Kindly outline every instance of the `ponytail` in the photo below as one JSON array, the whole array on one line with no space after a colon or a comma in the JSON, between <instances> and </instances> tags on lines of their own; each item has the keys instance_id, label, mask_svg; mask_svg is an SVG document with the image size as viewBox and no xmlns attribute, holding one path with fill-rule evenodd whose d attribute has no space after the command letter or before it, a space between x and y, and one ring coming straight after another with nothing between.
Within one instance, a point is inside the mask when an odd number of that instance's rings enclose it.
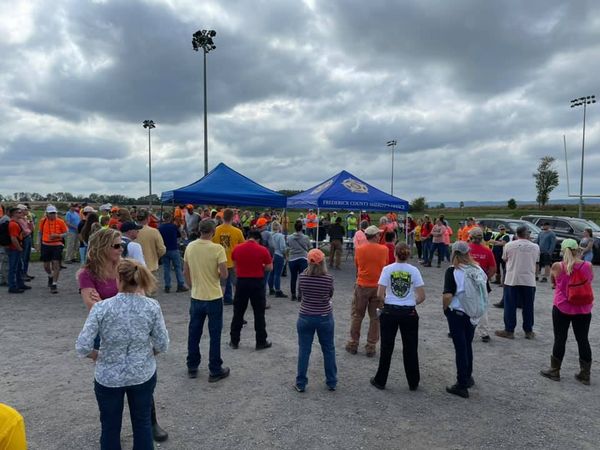
<instances>
[{"instance_id":1,"label":"ponytail","mask_svg":"<svg viewBox=\"0 0 600 450\"><path fill-rule=\"evenodd\" d=\"M577 261L579 254L579 249L564 248L563 253L563 262L565 265L566 274L570 275L572 274L574 265Z\"/></svg>"},{"instance_id":2,"label":"ponytail","mask_svg":"<svg viewBox=\"0 0 600 450\"><path fill-rule=\"evenodd\" d=\"M118 265L119 287L121 291L128 292L134 292L140 289L147 293L155 292L157 287L156 279L148 269L137 261L129 258L123 258Z\"/></svg>"}]
</instances>

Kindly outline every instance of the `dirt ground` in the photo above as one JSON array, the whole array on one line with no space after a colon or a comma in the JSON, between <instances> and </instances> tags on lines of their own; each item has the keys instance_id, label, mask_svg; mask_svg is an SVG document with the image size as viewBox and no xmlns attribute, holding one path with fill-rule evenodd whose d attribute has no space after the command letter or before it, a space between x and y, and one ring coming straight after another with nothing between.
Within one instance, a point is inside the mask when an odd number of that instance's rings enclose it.
<instances>
[{"instance_id":1,"label":"dirt ground","mask_svg":"<svg viewBox=\"0 0 600 450\"><path fill-rule=\"evenodd\" d=\"M474 342L474 387L468 400L447 394L444 388L455 381L454 353L440 305L443 269L422 269L426 284L427 300L419 307L421 384L417 392L409 392L403 371L399 336L386 390L378 391L368 383L377 368L378 358L366 358L362 344L358 355L349 355L343 348L348 335L354 271L349 259L340 271L335 271L334 315L339 385L336 392L326 391L322 359L317 341L313 346L307 391L301 394L292 390L297 358L296 323L298 304L289 300L270 298L272 308L267 311L267 330L274 347L257 353L254 349L252 315L247 313L248 325L243 329L241 347L234 351L227 346L232 307L225 307L222 349L224 364L232 369L230 378L209 385L207 367L208 339L202 339L202 364L198 379L188 379L185 365L189 295L158 293L171 339L170 351L158 357L158 383L155 395L160 423L170 434L169 440L155 447L166 449L237 449L266 448L296 449L451 448L597 448L600 441L598 366L592 366L592 386L585 387L572 378L579 364L574 337L570 334L560 384L541 377L537 372L548 363L552 342L551 312L552 292L548 283L538 285L535 319L536 340L524 340L519 316L515 341L493 338L490 343ZM98 410L93 391L93 366L90 360L79 360L73 346L87 314L77 291L74 265L62 272L58 295L49 294L40 264L33 264L33 289L22 295L8 295L3 287L0 296L0 401L16 407L25 417L30 449L97 449L100 427ZM596 315L591 322L591 345L596 356L600 350L600 323ZM124 448L132 448L132 434L126 407L124 414L122 440ZM491 329L502 328L502 309L490 308ZM495 303L502 294L497 287L490 297ZM283 278L285 289L289 294L289 278Z\"/></svg>"}]
</instances>

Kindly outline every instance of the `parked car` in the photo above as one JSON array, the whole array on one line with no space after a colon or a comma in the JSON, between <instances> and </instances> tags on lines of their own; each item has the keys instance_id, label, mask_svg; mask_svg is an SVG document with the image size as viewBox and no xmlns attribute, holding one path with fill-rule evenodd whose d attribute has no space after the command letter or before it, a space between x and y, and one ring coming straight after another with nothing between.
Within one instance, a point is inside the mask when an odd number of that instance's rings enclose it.
<instances>
[{"instance_id":1,"label":"parked car","mask_svg":"<svg viewBox=\"0 0 600 450\"><path fill-rule=\"evenodd\" d=\"M498 231L498 225L504 225L511 237L515 235L517 227L524 225L530 230L530 240L534 242L536 241L539 233L541 231L539 227L527 221L523 220L508 218L489 218L477 218L475 219L478 224L483 227L487 227L493 231Z\"/></svg>"},{"instance_id":2,"label":"parked car","mask_svg":"<svg viewBox=\"0 0 600 450\"><path fill-rule=\"evenodd\" d=\"M591 228L595 239L593 262L595 264L600 264L600 226L589 220L564 216L536 215L527 215L520 218L534 224L540 227L547 222L552 230L560 241L567 238L571 238L579 242L583 236L583 232L585 228Z\"/></svg>"}]
</instances>

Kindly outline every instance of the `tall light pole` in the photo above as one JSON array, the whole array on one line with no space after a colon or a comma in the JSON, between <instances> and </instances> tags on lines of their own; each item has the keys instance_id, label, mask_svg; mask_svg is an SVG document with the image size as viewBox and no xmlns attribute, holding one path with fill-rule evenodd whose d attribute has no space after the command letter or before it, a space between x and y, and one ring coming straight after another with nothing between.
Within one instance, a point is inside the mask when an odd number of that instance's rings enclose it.
<instances>
[{"instance_id":1,"label":"tall light pole","mask_svg":"<svg viewBox=\"0 0 600 450\"><path fill-rule=\"evenodd\" d=\"M583 105L583 127L582 140L581 163L580 186L580 196L578 216L579 218L583 218L583 186L584 162L585 140L586 109L587 104L591 104L596 102L595 95L590 96L582 97L571 100L571 108Z\"/></svg>"},{"instance_id":2,"label":"tall light pole","mask_svg":"<svg viewBox=\"0 0 600 450\"><path fill-rule=\"evenodd\" d=\"M204 84L204 174L208 174L208 146L207 123L207 90L206 67L206 55L212 50L216 49L213 39L216 35L216 31L212 30L200 30L193 34L192 44L195 51L198 51L201 47L203 50L203 58L204 66L203 64Z\"/></svg>"},{"instance_id":3,"label":"tall light pole","mask_svg":"<svg viewBox=\"0 0 600 450\"><path fill-rule=\"evenodd\" d=\"M152 162L151 155L151 129L155 128L155 124L153 120L145 120L143 123L143 127L148 129L148 155L149 177L149 208L153 207L152 206L152 177L151 160Z\"/></svg>"},{"instance_id":4,"label":"tall light pole","mask_svg":"<svg viewBox=\"0 0 600 450\"><path fill-rule=\"evenodd\" d=\"M394 183L394 153L397 142L396 140L391 140L386 143L387 147L392 147L392 156L391 175L391 195L393 195Z\"/></svg>"}]
</instances>

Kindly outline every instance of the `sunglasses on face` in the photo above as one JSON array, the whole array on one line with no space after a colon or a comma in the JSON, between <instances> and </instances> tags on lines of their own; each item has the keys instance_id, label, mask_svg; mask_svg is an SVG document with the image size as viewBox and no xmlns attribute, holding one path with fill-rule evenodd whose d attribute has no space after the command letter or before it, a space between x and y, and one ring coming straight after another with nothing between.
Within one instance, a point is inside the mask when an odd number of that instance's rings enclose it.
<instances>
[{"instance_id":1,"label":"sunglasses on face","mask_svg":"<svg viewBox=\"0 0 600 450\"><path fill-rule=\"evenodd\" d=\"M122 248L121 243L115 243L117 244L113 244L111 247L116 250L116 249L120 249Z\"/></svg>"}]
</instances>

